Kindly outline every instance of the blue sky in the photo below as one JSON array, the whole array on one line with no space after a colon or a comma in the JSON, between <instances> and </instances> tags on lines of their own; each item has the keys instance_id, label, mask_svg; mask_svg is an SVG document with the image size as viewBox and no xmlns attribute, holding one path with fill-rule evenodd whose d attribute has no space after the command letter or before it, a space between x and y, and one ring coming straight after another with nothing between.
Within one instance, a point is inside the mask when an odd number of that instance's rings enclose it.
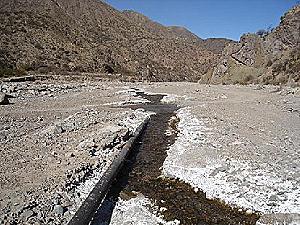
<instances>
[{"instance_id":1,"label":"blue sky","mask_svg":"<svg viewBox=\"0 0 300 225\"><path fill-rule=\"evenodd\" d=\"M153 20L159 22L164 25L177 25L186 27L201 38L218 37L224 37L236 40L239 40L241 34L249 32L255 32L260 29L265 29L271 26L276 26L280 23L280 18L284 13L298 2L297 0L104 0L118 10L131 9L141 13L149 17Z\"/></svg>"}]
</instances>

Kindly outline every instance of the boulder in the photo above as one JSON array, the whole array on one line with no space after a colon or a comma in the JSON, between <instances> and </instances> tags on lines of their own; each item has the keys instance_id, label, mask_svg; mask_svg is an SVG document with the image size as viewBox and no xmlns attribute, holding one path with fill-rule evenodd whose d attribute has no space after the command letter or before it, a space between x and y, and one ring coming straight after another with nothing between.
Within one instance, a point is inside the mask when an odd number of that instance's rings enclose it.
<instances>
[{"instance_id":1,"label":"boulder","mask_svg":"<svg viewBox=\"0 0 300 225\"><path fill-rule=\"evenodd\" d=\"M0 92L0 105L5 105L9 104L8 96L4 93Z\"/></svg>"},{"instance_id":2,"label":"boulder","mask_svg":"<svg viewBox=\"0 0 300 225\"><path fill-rule=\"evenodd\" d=\"M62 216L64 213L64 208L60 205L55 205L53 209L54 214Z\"/></svg>"}]
</instances>

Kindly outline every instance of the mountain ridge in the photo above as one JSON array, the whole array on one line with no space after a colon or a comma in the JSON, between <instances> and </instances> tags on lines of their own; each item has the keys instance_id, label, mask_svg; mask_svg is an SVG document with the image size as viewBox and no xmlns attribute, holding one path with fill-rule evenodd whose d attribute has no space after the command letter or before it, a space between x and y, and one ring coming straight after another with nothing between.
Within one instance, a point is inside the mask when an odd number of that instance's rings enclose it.
<instances>
[{"instance_id":1,"label":"mountain ridge","mask_svg":"<svg viewBox=\"0 0 300 225\"><path fill-rule=\"evenodd\" d=\"M270 32L266 32L254 34L249 33L243 35L238 43L230 43L224 50L221 58L218 64L214 69L211 74L207 74L204 80L202 77L202 82L219 83L229 84L236 83L248 84L252 83L273 84L277 85L284 84L300 86L300 5L296 5L282 16L280 24Z\"/></svg>"},{"instance_id":2,"label":"mountain ridge","mask_svg":"<svg viewBox=\"0 0 300 225\"><path fill-rule=\"evenodd\" d=\"M3 38L0 42L0 66L2 71L32 71L40 73L87 72L121 74L125 80L176 81L183 80L196 81L212 67L217 63L217 54L203 47L200 43L176 36L165 27L148 19L144 23L140 24L133 19L103 2L94 0L71 0L67 2L62 0L19 0L13 1L3 0L0 11L1 34ZM160 28L161 32L150 30Z\"/></svg>"},{"instance_id":3,"label":"mountain ridge","mask_svg":"<svg viewBox=\"0 0 300 225\"><path fill-rule=\"evenodd\" d=\"M0 36L0 76L15 75L30 73L54 73L58 74L71 73L86 73L111 74L111 78L133 81L141 80L156 81L198 81L202 83L222 83L226 84L239 83L246 84L250 83L279 84L293 83L299 84L299 50L300 25L299 6L296 6L283 16L280 25L268 34L244 34L238 42L222 38L214 38L202 39L184 27L174 26L165 26L152 20L141 14L131 10L119 11L102 1L92 0L72 0L68 1L60 0L1 0L0 5Z\"/></svg>"}]
</instances>

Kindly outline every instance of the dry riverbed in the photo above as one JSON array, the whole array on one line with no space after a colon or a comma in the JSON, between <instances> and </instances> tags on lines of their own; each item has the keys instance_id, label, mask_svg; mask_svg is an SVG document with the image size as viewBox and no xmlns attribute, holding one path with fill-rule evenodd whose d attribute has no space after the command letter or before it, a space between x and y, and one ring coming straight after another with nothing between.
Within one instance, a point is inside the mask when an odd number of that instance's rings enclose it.
<instances>
[{"instance_id":1,"label":"dry riverbed","mask_svg":"<svg viewBox=\"0 0 300 225\"><path fill-rule=\"evenodd\" d=\"M66 224L99 179L104 170L109 166L115 156L140 124L148 117L148 113L141 110L136 110L112 108L110 103L117 101L122 102L139 101L139 98L123 93L124 84L113 83L81 84L77 83L59 84L31 82L23 83L1 83L1 91L11 96L9 105L2 105L0 109L0 139L1 143L0 158L0 221L5 224Z\"/></svg>"},{"instance_id":2,"label":"dry riverbed","mask_svg":"<svg viewBox=\"0 0 300 225\"><path fill-rule=\"evenodd\" d=\"M162 93L166 95L161 102L178 104L177 117L177 137L167 150L167 157L161 169L161 175L178 179L192 186L195 192L203 190L208 198L217 198L234 207L242 209L249 214L256 213L262 214L257 224L300 224L300 150L300 89L280 88L271 86L209 86L192 83L156 83L152 84L134 83L87 82L85 83L67 82L35 81L37 82L5 83L0 84L0 91L9 95L10 105L0 105L0 190L0 221L4 224L66 224L118 152L140 123L152 113L139 109L119 108L124 105L147 103L147 99L137 96L135 88L150 93ZM163 218L164 212L171 209L160 207L141 193L137 193L135 198L125 199L120 198L112 212L111 224L179 224L179 220L167 221ZM164 132L171 135L173 131L171 127Z\"/></svg>"}]
</instances>

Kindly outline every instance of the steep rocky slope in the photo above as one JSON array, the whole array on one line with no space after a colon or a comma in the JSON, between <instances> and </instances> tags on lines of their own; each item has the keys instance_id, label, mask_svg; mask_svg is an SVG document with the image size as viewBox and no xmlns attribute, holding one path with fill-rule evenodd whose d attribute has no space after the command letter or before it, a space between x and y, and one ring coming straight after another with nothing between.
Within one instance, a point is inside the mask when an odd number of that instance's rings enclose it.
<instances>
[{"instance_id":1,"label":"steep rocky slope","mask_svg":"<svg viewBox=\"0 0 300 225\"><path fill-rule=\"evenodd\" d=\"M136 12L132 10L124 10L122 13L130 20L134 22L145 29L149 32L166 39L183 39L189 42L195 42L203 40L201 39L197 36L185 28L183 27L175 26L171 26L167 27L157 22L151 20L151 19L144 15L140 13Z\"/></svg>"},{"instance_id":2,"label":"steep rocky slope","mask_svg":"<svg viewBox=\"0 0 300 225\"><path fill-rule=\"evenodd\" d=\"M116 10L103 2L95 0L72 0L68 1L58 0L18 0L14 1L2 0L0 4L0 33L1 37L0 44L0 74L23 74L29 71L36 71L41 73L56 72L94 72L120 74L119 77L136 80L143 79L160 81L173 80L197 80L217 63L217 53L206 49L196 41L189 39L198 39L193 35L187 35L188 31L180 31L176 28L166 28L159 24L152 26L147 24L155 22L149 20L141 21Z\"/></svg>"},{"instance_id":3,"label":"steep rocky slope","mask_svg":"<svg viewBox=\"0 0 300 225\"><path fill-rule=\"evenodd\" d=\"M110 77L125 80L178 81L186 80L207 83L240 83L245 84L249 83L282 84L288 83L294 85L299 85L300 55L299 39L300 35L300 19L299 6L293 8L283 16L280 25L268 34L244 34L238 43L227 39L219 38L202 39L183 27L171 26L167 27L153 21L141 14L129 10L121 12L98 0L71 0L67 2L62 0L1 0L0 5L0 76L9 75L22 75L28 72L43 73L85 73L114 74Z\"/></svg>"},{"instance_id":4,"label":"steep rocky slope","mask_svg":"<svg viewBox=\"0 0 300 225\"><path fill-rule=\"evenodd\" d=\"M223 38L209 38L202 41L203 48L204 48L213 52L217 54L221 55L226 46L231 43L232 44L237 42L234 41L229 39Z\"/></svg>"},{"instance_id":5,"label":"steep rocky slope","mask_svg":"<svg viewBox=\"0 0 300 225\"><path fill-rule=\"evenodd\" d=\"M150 32L159 35L165 39L174 39L178 40L180 39L186 42L197 44L197 46L205 50L208 50L217 54L221 54L227 44L231 43L235 43L234 41L224 38L214 38L202 39L184 27L176 26L164 26L158 23L151 20L147 17L141 14L131 10L126 10L122 12L125 15Z\"/></svg>"},{"instance_id":6,"label":"steep rocky slope","mask_svg":"<svg viewBox=\"0 0 300 225\"><path fill-rule=\"evenodd\" d=\"M298 5L287 12L281 19L280 25L267 34L246 34L242 36L239 43L233 43L227 46L223 52L222 57L217 67L211 73L206 75L206 79L201 80L206 83L208 79L213 83L240 83L245 84L249 83L280 84L300 85L300 6Z\"/></svg>"}]
</instances>

